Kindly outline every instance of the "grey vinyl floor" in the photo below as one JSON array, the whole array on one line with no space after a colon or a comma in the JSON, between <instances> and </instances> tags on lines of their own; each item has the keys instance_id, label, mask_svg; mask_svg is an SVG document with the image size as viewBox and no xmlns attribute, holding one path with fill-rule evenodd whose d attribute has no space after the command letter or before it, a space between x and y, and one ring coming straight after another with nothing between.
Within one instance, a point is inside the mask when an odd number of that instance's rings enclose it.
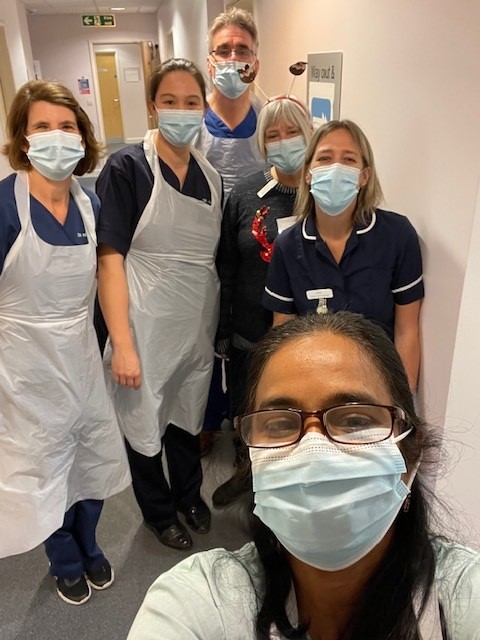
<instances>
[{"instance_id":1,"label":"grey vinyl floor","mask_svg":"<svg viewBox=\"0 0 480 640\"><path fill-rule=\"evenodd\" d=\"M90 600L82 606L73 606L62 602L56 593L53 581L48 572L48 563L42 546L24 554L0 560L0 640L88 640L125 639L131 624L149 586L161 574L191 553L218 547L233 549L240 547L249 539L239 509L232 507L221 510L212 510L212 529L207 535L192 534L193 546L190 551L178 551L165 547L143 523L141 514L130 488L106 501L98 529L98 541L114 568L116 578L114 584L105 591L94 591ZM230 432L218 435L213 451L202 460L204 475L202 494L207 503L211 506L211 495L216 487L231 475L233 455Z\"/></svg>"}]
</instances>

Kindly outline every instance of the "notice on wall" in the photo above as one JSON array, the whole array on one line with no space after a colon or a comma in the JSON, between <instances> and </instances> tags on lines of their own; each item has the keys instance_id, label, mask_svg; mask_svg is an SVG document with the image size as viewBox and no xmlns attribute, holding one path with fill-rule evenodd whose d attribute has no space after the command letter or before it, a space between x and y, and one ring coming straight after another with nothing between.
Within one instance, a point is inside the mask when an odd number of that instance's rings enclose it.
<instances>
[{"instance_id":1,"label":"notice on wall","mask_svg":"<svg viewBox=\"0 0 480 640\"><path fill-rule=\"evenodd\" d=\"M90 86L90 82L88 78L81 77L83 78L78 78L78 85L79 93L82 95L88 95L91 93Z\"/></svg>"},{"instance_id":2,"label":"notice on wall","mask_svg":"<svg viewBox=\"0 0 480 640\"><path fill-rule=\"evenodd\" d=\"M312 113L313 121L316 126L320 126L333 119L339 119L340 113L341 84L343 52L338 51L336 52L328 52L308 54L308 105Z\"/></svg>"},{"instance_id":3,"label":"notice on wall","mask_svg":"<svg viewBox=\"0 0 480 640\"><path fill-rule=\"evenodd\" d=\"M137 67L127 67L129 68L124 68L124 78L125 82L139 82L140 80L140 69Z\"/></svg>"}]
</instances>

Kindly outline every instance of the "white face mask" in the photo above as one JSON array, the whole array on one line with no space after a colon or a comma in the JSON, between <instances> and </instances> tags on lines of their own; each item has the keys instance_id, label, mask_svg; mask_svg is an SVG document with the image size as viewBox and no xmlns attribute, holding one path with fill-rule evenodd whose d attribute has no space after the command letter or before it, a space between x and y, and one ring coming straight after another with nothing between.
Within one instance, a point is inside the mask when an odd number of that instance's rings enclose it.
<instances>
[{"instance_id":1,"label":"white face mask","mask_svg":"<svg viewBox=\"0 0 480 640\"><path fill-rule=\"evenodd\" d=\"M176 147L182 147L189 144L200 130L204 114L203 110L162 109L157 109L158 123L158 127L164 138L171 144Z\"/></svg>"},{"instance_id":2,"label":"white face mask","mask_svg":"<svg viewBox=\"0 0 480 640\"><path fill-rule=\"evenodd\" d=\"M326 213L331 216L336 216L344 212L357 196L359 189L359 179L361 170L355 167L349 167L339 163L317 167L310 170L311 178L310 190L316 203Z\"/></svg>"},{"instance_id":3,"label":"white face mask","mask_svg":"<svg viewBox=\"0 0 480 640\"><path fill-rule=\"evenodd\" d=\"M401 477L406 471L406 465L394 438L375 444L348 446L337 446L320 433L307 433L300 442L288 447L275 449L250 449L256 506L254 512L264 524L268 526L285 548L293 555L307 564L326 571L337 571L350 566L368 554L384 537L393 523L409 492ZM410 487L414 476L414 471L409 481Z\"/></svg>"},{"instance_id":4,"label":"white face mask","mask_svg":"<svg viewBox=\"0 0 480 640\"><path fill-rule=\"evenodd\" d=\"M80 160L85 156L85 150L82 144L82 137L78 134L66 132L59 130L53 130L25 136L30 146L26 154L34 168L45 177L51 180L58 181L64 180L72 174Z\"/></svg>"},{"instance_id":5,"label":"white face mask","mask_svg":"<svg viewBox=\"0 0 480 640\"><path fill-rule=\"evenodd\" d=\"M265 145L267 156L267 161L281 172L288 175L295 174L301 168L305 158L306 145L303 135L267 143Z\"/></svg>"},{"instance_id":6,"label":"white face mask","mask_svg":"<svg viewBox=\"0 0 480 640\"><path fill-rule=\"evenodd\" d=\"M243 82L237 70L244 69L246 65L244 62L234 61L230 61L228 62L211 62L215 69L215 74L213 77L213 82L222 94L231 99L235 99L242 95L248 88L248 84Z\"/></svg>"}]
</instances>

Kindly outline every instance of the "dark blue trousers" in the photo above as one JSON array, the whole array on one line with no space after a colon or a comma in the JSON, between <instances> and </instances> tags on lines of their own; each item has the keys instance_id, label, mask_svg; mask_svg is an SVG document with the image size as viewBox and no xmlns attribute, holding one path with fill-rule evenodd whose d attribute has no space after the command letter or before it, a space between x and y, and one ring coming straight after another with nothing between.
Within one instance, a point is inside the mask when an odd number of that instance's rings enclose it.
<instances>
[{"instance_id":1,"label":"dark blue trousers","mask_svg":"<svg viewBox=\"0 0 480 640\"><path fill-rule=\"evenodd\" d=\"M44 542L45 550L51 564L50 569L51 575L62 578L73 579L79 577L86 571L98 569L106 559L96 541L96 528L103 506L103 500L91 500L81 501L75 504L66 512L63 525Z\"/></svg>"}]
</instances>

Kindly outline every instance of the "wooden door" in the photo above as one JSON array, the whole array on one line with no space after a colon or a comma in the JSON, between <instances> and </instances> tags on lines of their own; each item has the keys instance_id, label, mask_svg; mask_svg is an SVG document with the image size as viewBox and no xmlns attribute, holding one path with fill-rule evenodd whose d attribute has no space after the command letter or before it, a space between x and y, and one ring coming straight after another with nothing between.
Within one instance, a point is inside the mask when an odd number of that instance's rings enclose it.
<instances>
[{"instance_id":1,"label":"wooden door","mask_svg":"<svg viewBox=\"0 0 480 640\"><path fill-rule=\"evenodd\" d=\"M99 83L100 97L106 142L108 143L123 142L124 138L119 90L117 75L116 55L115 52L97 52L95 55L96 59L97 73Z\"/></svg>"}]
</instances>

